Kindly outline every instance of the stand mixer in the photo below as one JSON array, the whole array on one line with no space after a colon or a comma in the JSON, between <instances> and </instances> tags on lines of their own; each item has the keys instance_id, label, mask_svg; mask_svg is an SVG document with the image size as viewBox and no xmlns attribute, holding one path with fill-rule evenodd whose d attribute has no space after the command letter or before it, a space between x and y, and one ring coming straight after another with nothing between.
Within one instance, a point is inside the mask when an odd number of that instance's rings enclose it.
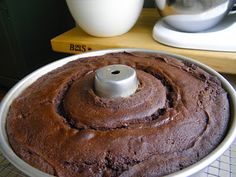
<instances>
[{"instance_id":1,"label":"stand mixer","mask_svg":"<svg viewBox=\"0 0 236 177\"><path fill-rule=\"evenodd\" d=\"M236 52L236 1L234 0L155 0L157 8L161 15L162 19L158 21L155 25L153 29L153 38L157 41L164 44L176 47L194 49L208 50L219 51Z\"/></svg>"}]
</instances>

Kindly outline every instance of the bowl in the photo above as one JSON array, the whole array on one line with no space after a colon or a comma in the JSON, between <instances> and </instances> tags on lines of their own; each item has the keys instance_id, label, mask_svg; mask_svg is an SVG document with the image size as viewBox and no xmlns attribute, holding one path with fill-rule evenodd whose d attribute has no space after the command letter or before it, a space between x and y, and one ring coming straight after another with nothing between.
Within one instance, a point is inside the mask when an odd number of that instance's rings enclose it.
<instances>
[{"instance_id":1,"label":"bowl","mask_svg":"<svg viewBox=\"0 0 236 177\"><path fill-rule=\"evenodd\" d=\"M229 12L233 7L233 5L236 1L234 0L174 0L176 1L170 0L155 0L156 5L159 12L165 22L172 27L180 31L189 32L197 32L209 29L219 23Z\"/></svg>"},{"instance_id":2,"label":"bowl","mask_svg":"<svg viewBox=\"0 0 236 177\"><path fill-rule=\"evenodd\" d=\"M140 14L144 4L144 0L128 0L130 1L124 0L66 0L67 4L72 15L77 24L81 27L84 31L93 36L100 37L109 37L121 35L129 31L133 27L137 20Z\"/></svg>"},{"instance_id":3,"label":"bowl","mask_svg":"<svg viewBox=\"0 0 236 177\"><path fill-rule=\"evenodd\" d=\"M228 96L230 103L231 115L227 133L225 137L219 145L208 155L196 163L184 169L171 174L166 177L181 177L198 175L198 173L208 166L221 156L230 146L233 142L236 136L236 93L234 89L227 80L214 70L207 66L190 58L161 51L141 49L112 49L108 50L104 50L85 53L72 56L66 58L61 60L56 61L43 67L39 69L27 76L15 85L7 94L2 101L0 107L0 148L4 156L15 166L20 170L29 176L40 177L53 177L31 166L18 157L14 152L9 143L6 130L6 120L9 108L14 99L20 95L25 89L40 77L53 70L71 61L87 57L98 56L110 53L125 52L140 52L162 54L176 58L185 61L190 62L198 66L212 75L218 78L221 82L223 87L228 94Z\"/></svg>"}]
</instances>

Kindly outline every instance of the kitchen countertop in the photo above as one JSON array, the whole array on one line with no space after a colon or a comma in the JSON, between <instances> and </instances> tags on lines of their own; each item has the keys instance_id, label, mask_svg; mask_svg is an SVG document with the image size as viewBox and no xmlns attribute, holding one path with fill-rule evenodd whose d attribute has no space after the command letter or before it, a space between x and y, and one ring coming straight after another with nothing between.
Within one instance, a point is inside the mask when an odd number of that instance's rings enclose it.
<instances>
[{"instance_id":1,"label":"kitchen countertop","mask_svg":"<svg viewBox=\"0 0 236 177\"><path fill-rule=\"evenodd\" d=\"M158 50L172 53L181 55L192 58L205 64L211 67L219 72L227 73L236 74L236 52L230 52L199 50L195 50L179 48L168 46L160 43L154 40L152 36L152 31L155 24L160 18L159 14L155 8L144 8L138 20L133 28L128 32L120 36L105 38L94 37L87 34L78 26L59 35L51 39L51 46L54 51L67 53L74 54L104 49L119 48L142 48L147 49Z\"/></svg>"}]
</instances>

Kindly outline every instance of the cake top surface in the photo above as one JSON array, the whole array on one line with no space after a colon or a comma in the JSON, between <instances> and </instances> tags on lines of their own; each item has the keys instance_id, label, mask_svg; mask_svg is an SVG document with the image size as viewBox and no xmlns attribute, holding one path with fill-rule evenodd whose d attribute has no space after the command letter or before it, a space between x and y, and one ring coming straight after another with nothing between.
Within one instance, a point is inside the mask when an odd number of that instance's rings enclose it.
<instances>
[{"instance_id":1,"label":"cake top surface","mask_svg":"<svg viewBox=\"0 0 236 177\"><path fill-rule=\"evenodd\" d=\"M227 94L222 87L218 79L193 64L164 55L156 54L121 52L123 53L114 53L98 56L85 58L71 62L41 77L24 91L12 104L7 118L7 132L11 146L19 157L35 167L52 175L73 177L74 176L140 176L144 174L148 176L162 176L182 169L200 160L212 151L222 140L227 129L230 109ZM138 89L132 96L125 98L100 98L94 90L94 73L97 69L112 64L124 64L136 69L139 85Z\"/></svg>"}]
</instances>

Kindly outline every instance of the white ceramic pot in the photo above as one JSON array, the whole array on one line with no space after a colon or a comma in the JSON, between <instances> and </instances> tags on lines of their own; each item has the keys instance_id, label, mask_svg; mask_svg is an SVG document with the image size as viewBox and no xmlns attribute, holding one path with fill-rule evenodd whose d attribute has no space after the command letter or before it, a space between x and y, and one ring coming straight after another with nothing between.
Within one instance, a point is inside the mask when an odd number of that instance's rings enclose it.
<instances>
[{"instance_id":1,"label":"white ceramic pot","mask_svg":"<svg viewBox=\"0 0 236 177\"><path fill-rule=\"evenodd\" d=\"M144 0L66 0L67 4L72 15L77 24L86 32L91 35L99 37L110 37L114 36L121 35L127 32L133 27L137 20L143 7Z\"/></svg>"}]
</instances>

